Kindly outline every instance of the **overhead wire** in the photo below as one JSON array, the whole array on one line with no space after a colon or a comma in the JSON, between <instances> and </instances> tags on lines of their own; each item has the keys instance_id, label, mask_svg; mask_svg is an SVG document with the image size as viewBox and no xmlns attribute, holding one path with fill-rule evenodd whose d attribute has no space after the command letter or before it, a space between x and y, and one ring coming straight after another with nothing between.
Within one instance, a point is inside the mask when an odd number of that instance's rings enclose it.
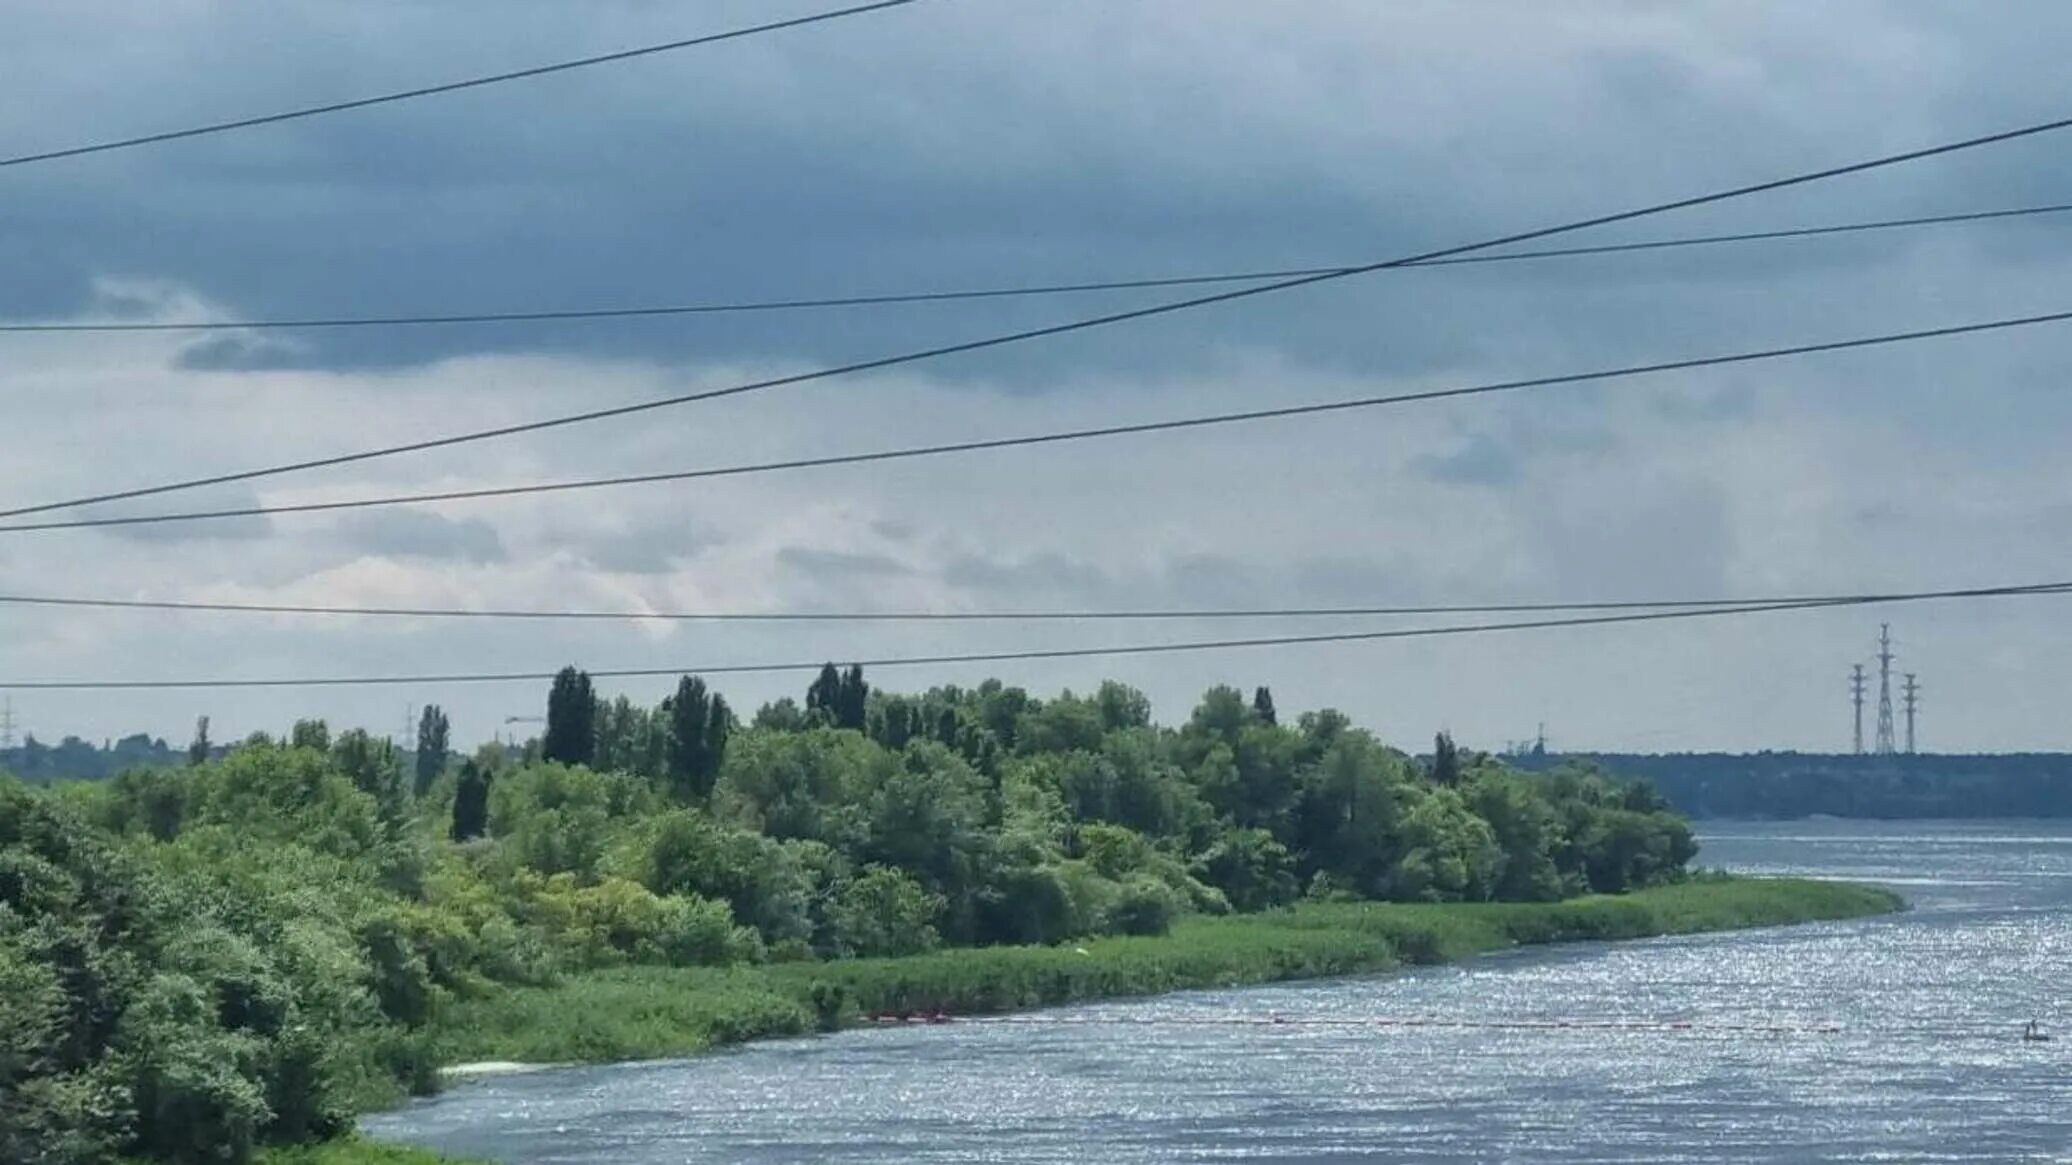
<instances>
[{"instance_id":1,"label":"overhead wire","mask_svg":"<svg viewBox=\"0 0 2072 1165\"><path fill-rule=\"evenodd\" d=\"M493 312L178 321L0 322L0 334L175 333L246 329L261 330L333 329L589 321L742 313L760 313L1034 297L1260 281L1330 273L1349 269L1341 266L1275 269L1206 274L857 295ZM1839 235L1906 228L2017 219L2072 212L2072 203L2064 203L1796 228L1667 238L1590 246L1526 250L1493 255L1463 255L1406 264L1396 270L1568 258Z\"/></svg>"},{"instance_id":2,"label":"overhead wire","mask_svg":"<svg viewBox=\"0 0 2072 1165\"><path fill-rule=\"evenodd\" d=\"M908 5L919 0L880 0L863 4L704 35L456 81L441 83L368 97L207 124L181 129L0 158L1 169L205 136L450 93L636 59L773 32L797 28Z\"/></svg>"},{"instance_id":3,"label":"overhead wire","mask_svg":"<svg viewBox=\"0 0 2072 1165\"><path fill-rule=\"evenodd\" d=\"M1397 617L1417 615L1600 611L1767 606L1782 603L1838 603L1876 600L1885 596L1875 591L1833 594L1546 602L1251 607L938 611L909 610L793 611L697 611L379 606L138 599L0 593L0 606L335 617L390 617L495 620L754 623L1161 621Z\"/></svg>"},{"instance_id":4,"label":"overhead wire","mask_svg":"<svg viewBox=\"0 0 2072 1165\"><path fill-rule=\"evenodd\" d=\"M1426 638L1721 617L1912 602L2064 594L2072 593L2072 580L1997 587L1924 591L1832 601L1802 601L1753 606L1605 614L1562 619L1544 619L1298 635L1044 649L842 659L842 663L877 669L1100 657L1121 657L1243 649ZM155 680L0 680L0 690L29 691L239 689L355 686L444 685L548 681L555 671L532 672L469 672L428 674L240 679L230 678ZM820 660L745 664L691 664L669 667L590 669L592 679L652 678L693 674L706 676L817 671L830 661Z\"/></svg>"},{"instance_id":5,"label":"overhead wire","mask_svg":"<svg viewBox=\"0 0 2072 1165\"><path fill-rule=\"evenodd\" d=\"M883 462L1290 418L1618 379L2006 330L2072 320L2072 310L2043 314L1580 372L1287 406L863 452L794 458L728 466L337 500L219 508L204 510L0 523L0 534L90 529L340 511L423 503L477 500ZM0 512L0 517L44 511L52 506Z\"/></svg>"},{"instance_id":6,"label":"overhead wire","mask_svg":"<svg viewBox=\"0 0 2072 1165\"><path fill-rule=\"evenodd\" d=\"M0 519L326 468L551 429L980 351L1281 292L1395 267L1405 266L1725 201L2072 128L2072 117L2059 119L1721 190L1371 263L970 340L735 385L350 452L0 510Z\"/></svg>"}]
</instances>

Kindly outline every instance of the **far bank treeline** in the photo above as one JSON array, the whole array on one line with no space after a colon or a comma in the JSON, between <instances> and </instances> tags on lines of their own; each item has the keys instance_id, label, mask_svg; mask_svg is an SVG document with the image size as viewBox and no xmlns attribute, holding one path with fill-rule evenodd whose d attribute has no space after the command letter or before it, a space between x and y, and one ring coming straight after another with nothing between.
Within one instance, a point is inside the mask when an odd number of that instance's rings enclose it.
<instances>
[{"instance_id":1,"label":"far bank treeline","mask_svg":"<svg viewBox=\"0 0 2072 1165\"><path fill-rule=\"evenodd\" d=\"M225 749L198 738L189 767L135 769L108 781L41 788L0 781L0 1097L0 1160L97 1161L123 1154L174 1160L242 1160L256 1145L317 1139L347 1128L354 1109L433 1083L436 1020L456 1002L615 965L720 966L910 954L946 945L1047 944L1099 934L1161 934L1183 915L1259 911L1303 898L1429 901L1550 900L1589 891L1614 893L1680 878L1695 849L1688 827L1650 791L1581 767L1528 775L1441 737L1429 762L1416 761L1327 709L1284 721L1266 690L1211 689L1179 727L1155 726L1146 697L1120 683L1044 700L998 682L898 696L830 666L805 693L742 718L695 677L654 708L595 697L588 677L570 668L553 683L543 735L524 747L450 756L446 717L428 708L411 757L364 732L304 721L280 741L258 735Z\"/></svg>"},{"instance_id":2,"label":"far bank treeline","mask_svg":"<svg viewBox=\"0 0 2072 1165\"><path fill-rule=\"evenodd\" d=\"M1768 751L1748 754L1593 754L1584 758L1528 754L1509 759L1521 768L1547 770L1581 759L1621 774L1649 780L1678 810L1699 818L1798 818L1820 815L1860 818L2072 818L2072 753L1850 755Z\"/></svg>"}]
</instances>

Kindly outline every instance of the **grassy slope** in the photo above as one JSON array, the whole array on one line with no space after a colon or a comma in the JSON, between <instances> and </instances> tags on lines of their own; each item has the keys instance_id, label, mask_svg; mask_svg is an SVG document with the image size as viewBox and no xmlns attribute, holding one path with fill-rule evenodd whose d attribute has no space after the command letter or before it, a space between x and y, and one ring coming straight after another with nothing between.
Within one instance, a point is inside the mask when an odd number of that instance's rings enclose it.
<instances>
[{"instance_id":1,"label":"grassy slope","mask_svg":"<svg viewBox=\"0 0 2072 1165\"><path fill-rule=\"evenodd\" d=\"M1082 1000L1383 970L1405 963L1441 962L1520 943L1618 939L1854 917L1899 909L1900 899L1884 891L1848 884L1780 879L1703 880L1626 895L1546 904L1311 904L1263 915L1188 919L1166 937L1091 940L1082 947L960 949L904 958L725 969L626 969L583 976L551 988L513 990L460 1004L443 1017L439 1039L445 1060L609 1061L682 1055L722 1044L815 1031L831 995L848 1018L860 1011L941 1010L957 1015L997 1012Z\"/></svg>"}]
</instances>

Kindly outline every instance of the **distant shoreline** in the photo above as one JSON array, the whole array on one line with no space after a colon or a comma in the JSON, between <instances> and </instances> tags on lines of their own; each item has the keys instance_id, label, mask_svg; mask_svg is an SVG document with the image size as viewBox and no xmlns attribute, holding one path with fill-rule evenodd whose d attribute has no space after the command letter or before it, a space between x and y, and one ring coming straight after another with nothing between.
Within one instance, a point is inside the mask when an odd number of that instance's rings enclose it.
<instances>
[{"instance_id":1,"label":"distant shoreline","mask_svg":"<svg viewBox=\"0 0 2072 1165\"><path fill-rule=\"evenodd\" d=\"M1577 753L1511 754L1504 762L1527 771L1547 771L1569 762L1594 764L1623 779L1646 779L1671 806L1694 820L1793 820L1822 816L1853 820L2072 819L2072 753L1930 754L1859 755L1788 752L1726 753Z\"/></svg>"}]
</instances>

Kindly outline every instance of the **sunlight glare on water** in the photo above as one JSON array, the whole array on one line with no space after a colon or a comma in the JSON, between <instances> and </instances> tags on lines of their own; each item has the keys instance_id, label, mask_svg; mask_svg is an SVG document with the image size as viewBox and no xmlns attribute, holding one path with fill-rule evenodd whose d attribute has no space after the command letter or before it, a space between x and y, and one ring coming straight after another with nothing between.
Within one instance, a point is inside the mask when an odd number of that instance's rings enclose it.
<instances>
[{"instance_id":1,"label":"sunlight glare on water","mask_svg":"<svg viewBox=\"0 0 2072 1165\"><path fill-rule=\"evenodd\" d=\"M2067 1160L2072 1152L2072 1007L2072 826L2059 823L1800 822L1780 824L1706 823L1703 863L1751 872L1852 878L1895 885L1916 907L1896 917L1733 934L1525 950L1395 975L1182 995L1043 1012L1045 1022L905 1028L763 1044L685 1061L573 1069L486 1080L366 1122L370 1135L518 1165L635 1165L694 1162L1612 1161L1646 1162ZM1416 1017L1480 1022L1548 1019L1690 1021L1693 1030L1522 1030L1184 1023L1277 1015L1305 1021ZM1841 1027L1836 1033L1748 1034L1706 1029L1731 1024ZM2026 1046L2015 1037L2031 1017L2060 1035L2058 1043Z\"/></svg>"}]
</instances>

